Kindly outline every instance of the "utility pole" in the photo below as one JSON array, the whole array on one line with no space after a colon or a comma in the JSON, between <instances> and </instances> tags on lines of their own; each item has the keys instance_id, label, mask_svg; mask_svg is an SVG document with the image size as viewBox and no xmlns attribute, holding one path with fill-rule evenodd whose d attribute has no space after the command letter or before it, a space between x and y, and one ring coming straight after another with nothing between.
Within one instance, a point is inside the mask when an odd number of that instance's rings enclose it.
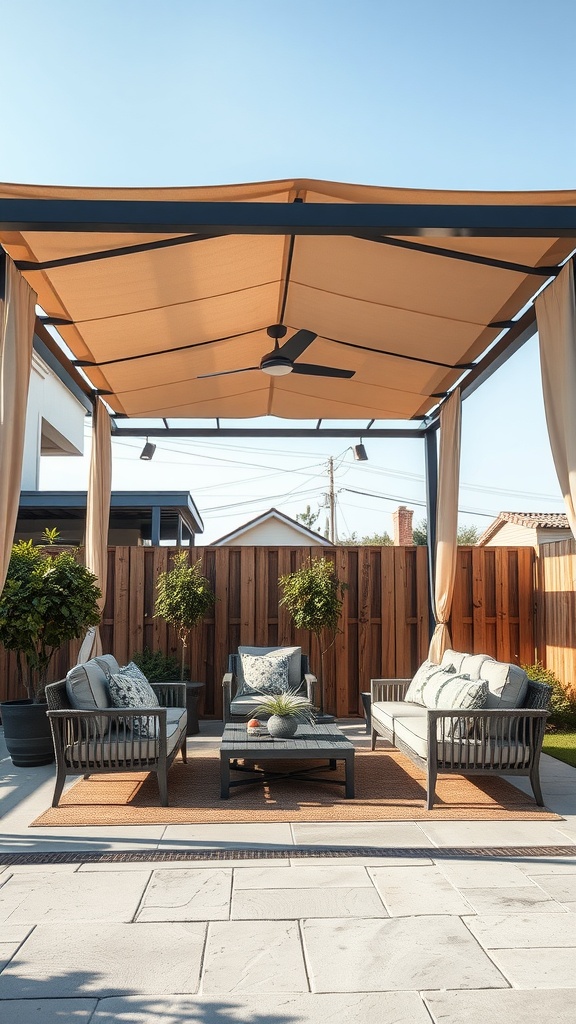
<instances>
[{"instance_id":1,"label":"utility pole","mask_svg":"<svg viewBox=\"0 0 576 1024\"><path fill-rule=\"evenodd\" d=\"M337 542L336 511L336 506L334 482L334 474L333 457L329 457L328 469L329 475L329 499L330 521L330 541L334 546Z\"/></svg>"}]
</instances>

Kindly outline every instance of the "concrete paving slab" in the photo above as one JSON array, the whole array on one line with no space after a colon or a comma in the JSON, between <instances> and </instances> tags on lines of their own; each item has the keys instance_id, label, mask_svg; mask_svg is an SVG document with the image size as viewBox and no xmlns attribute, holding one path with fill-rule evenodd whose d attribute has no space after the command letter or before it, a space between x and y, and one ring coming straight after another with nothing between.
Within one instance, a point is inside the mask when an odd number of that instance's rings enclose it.
<instances>
[{"instance_id":1,"label":"concrete paving slab","mask_svg":"<svg viewBox=\"0 0 576 1024\"><path fill-rule=\"evenodd\" d=\"M301 822L293 825L294 842L298 845L318 845L332 847L351 846L412 848L417 847L433 846L434 844L420 828L418 823L410 822Z\"/></svg>"},{"instance_id":2,"label":"concrete paving slab","mask_svg":"<svg viewBox=\"0 0 576 1024\"><path fill-rule=\"evenodd\" d=\"M40 870L35 873L15 875L0 890L0 922L21 923L60 922L67 924L83 921L131 921L136 913L143 892L150 878L149 871L142 871L116 876L44 873Z\"/></svg>"},{"instance_id":3,"label":"concrete paving slab","mask_svg":"<svg viewBox=\"0 0 576 1024\"><path fill-rule=\"evenodd\" d=\"M440 847L476 847L549 846L566 845L567 838L560 830L564 822L541 822L533 821L451 821L419 822L420 828L433 843ZM576 842L576 829L573 837Z\"/></svg>"},{"instance_id":4,"label":"concrete paving slab","mask_svg":"<svg viewBox=\"0 0 576 1024\"><path fill-rule=\"evenodd\" d=\"M308 969L313 992L374 991L507 987L506 981L477 943L460 919L440 916L397 918L378 921L348 919L340 921L305 921L302 926Z\"/></svg>"},{"instance_id":5,"label":"concrete paving slab","mask_svg":"<svg viewBox=\"0 0 576 1024\"><path fill-rule=\"evenodd\" d=\"M15 954L20 946L25 940L30 933L31 929L29 926L3 925L0 934L0 972L8 964Z\"/></svg>"},{"instance_id":6,"label":"concrete paving slab","mask_svg":"<svg viewBox=\"0 0 576 1024\"><path fill-rule=\"evenodd\" d=\"M137 997L111 998L100 1002L91 1024L244 1024L248 1021L270 1024L366 1024L371 1021L380 1024L430 1024L430 1018L419 995L415 993L390 992L384 1001L381 995L372 993L358 994L263 994L250 998L227 997L216 999L182 996L142 999Z\"/></svg>"},{"instance_id":7,"label":"concrete paving slab","mask_svg":"<svg viewBox=\"0 0 576 1024\"><path fill-rule=\"evenodd\" d=\"M148 994L195 993L198 987L201 961L205 940L206 925L195 923L150 924L94 923L84 920L80 932L77 922L66 925L44 924L37 926L21 947L16 955L0 975L0 999L46 999L79 996L105 996L131 994Z\"/></svg>"},{"instance_id":8,"label":"concrete paving slab","mask_svg":"<svg viewBox=\"0 0 576 1024\"><path fill-rule=\"evenodd\" d=\"M292 888L303 889L329 888L342 887L346 888L355 887L372 887L371 879L363 866L341 864L327 867L307 865L302 866L297 862L293 862L293 866L279 878L274 868L270 867L251 869L237 868L234 872L234 890L247 889Z\"/></svg>"},{"instance_id":9,"label":"concrete paving slab","mask_svg":"<svg viewBox=\"0 0 576 1024\"><path fill-rule=\"evenodd\" d=\"M231 918L237 920L257 921L259 916L274 920L314 918L376 918L389 916L382 902L374 888L337 887L320 889L268 888L262 892L252 889L239 890L234 893L232 903Z\"/></svg>"},{"instance_id":10,"label":"concrete paving slab","mask_svg":"<svg viewBox=\"0 0 576 1024\"><path fill-rule=\"evenodd\" d=\"M462 891L466 899L477 914L491 914L508 912L512 914L541 913L551 914L555 913L562 914L566 912L563 906L549 897L547 893L533 883L524 887L516 886L505 888L468 888Z\"/></svg>"},{"instance_id":11,"label":"concrete paving slab","mask_svg":"<svg viewBox=\"0 0 576 1024\"><path fill-rule=\"evenodd\" d=\"M294 846L290 823L258 823L245 823L192 825L171 825L166 827L161 849L176 849L180 846L187 849L200 848L269 848Z\"/></svg>"},{"instance_id":12,"label":"concrete paving slab","mask_svg":"<svg viewBox=\"0 0 576 1024\"><path fill-rule=\"evenodd\" d=\"M244 993L263 993L309 992L309 988L298 926L295 921L258 920L257 927L249 928L243 921L214 922L209 924L201 989L201 995L240 995Z\"/></svg>"},{"instance_id":13,"label":"concrete paving slab","mask_svg":"<svg viewBox=\"0 0 576 1024\"><path fill-rule=\"evenodd\" d=\"M573 1024L576 1019L572 994L563 990L531 991L527 992L509 989L494 991L471 991L424 993L424 1000L435 1024L502 1024L551 1024Z\"/></svg>"},{"instance_id":14,"label":"concrete paving slab","mask_svg":"<svg viewBox=\"0 0 576 1024\"><path fill-rule=\"evenodd\" d=\"M576 947L576 916L568 914L539 914L537 918L532 914L512 914L503 912L495 915L479 915L475 917L464 917L464 922L483 947L488 950L505 948Z\"/></svg>"},{"instance_id":15,"label":"concrete paving slab","mask_svg":"<svg viewBox=\"0 0 576 1024\"><path fill-rule=\"evenodd\" d=\"M88 1024L97 1005L97 998L72 998L70 999L18 999L3 1001L0 1007L6 1024L73 1024Z\"/></svg>"},{"instance_id":16,"label":"concrete paving slab","mask_svg":"<svg viewBox=\"0 0 576 1024\"><path fill-rule=\"evenodd\" d=\"M492 959L515 989L576 989L576 946L559 948L499 949L491 952Z\"/></svg>"},{"instance_id":17,"label":"concrete paving slab","mask_svg":"<svg viewBox=\"0 0 576 1024\"><path fill-rule=\"evenodd\" d=\"M228 920L230 915L230 905L232 881L232 869L207 868L205 869L161 869L153 872L137 915L137 921L193 921Z\"/></svg>"},{"instance_id":18,"label":"concrete paving slab","mask_svg":"<svg viewBox=\"0 0 576 1024\"><path fill-rule=\"evenodd\" d=\"M415 869L406 867L373 867L369 869L375 885L390 915L394 917L420 915L461 915L470 913L470 905L436 867L424 867Z\"/></svg>"},{"instance_id":19,"label":"concrete paving slab","mask_svg":"<svg viewBox=\"0 0 576 1024\"><path fill-rule=\"evenodd\" d=\"M520 859L514 863L531 878L535 878L540 874L572 874L576 872L576 857L555 857L532 858Z\"/></svg>"},{"instance_id":20,"label":"concrete paving slab","mask_svg":"<svg viewBox=\"0 0 576 1024\"><path fill-rule=\"evenodd\" d=\"M438 870L456 887L464 889L489 885L490 888L508 888L514 886L527 886L527 876L516 863L493 859L444 859L438 858L435 863Z\"/></svg>"},{"instance_id":21,"label":"concrete paving slab","mask_svg":"<svg viewBox=\"0 0 576 1024\"><path fill-rule=\"evenodd\" d=\"M547 874L543 873L535 876L535 882L553 899L562 904L572 903L576 902L576 870L572 873L564 873L560 874L552 873Z\"/></svg>"}]
</instances>

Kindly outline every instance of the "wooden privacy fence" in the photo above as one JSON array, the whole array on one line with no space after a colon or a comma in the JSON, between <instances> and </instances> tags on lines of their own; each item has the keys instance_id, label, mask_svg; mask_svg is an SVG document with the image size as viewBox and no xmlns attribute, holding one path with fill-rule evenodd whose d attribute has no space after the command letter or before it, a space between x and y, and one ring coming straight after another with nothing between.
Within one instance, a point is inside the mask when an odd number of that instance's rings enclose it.
<instances>
[{"instance_id":1,"label":"wooden privacy fence","mask_svg":"<svg viewBox=\"0 0 576 1024\"><path fill-rule=\"evenodd\" d=\"M347 582L340 633L324 660L326 707L342 716L360 714L360 692L369 688L371 677L410 677L428 652L429 633L427 548L421 547L356 547L324 548L250 547L189 549L190 560L202 559L203 571L211 581L217 598L212 614L195 631L189 652L190 678L205 682L204 715L222 717L221 682L228 654L241 644L261 646L296 644L310 654L312 670L319 673L319 658L313 636L294 628L285 609L279 605L278 577L295 569L310 555L334 560L340 579ZM530 548L459 548L451 628L454 649L490 654L505 661L534 662L535 654L533 572L535 552ZM144 647L173 654L177 647L175 632L153 614L157 576L168 568L173 549L162 547L110 547L107 597L101 629L104 649L113 653L122 665ZM16 698L9 658L0 648L0 697ZM59 679L76 660L79 643L59 652L52 676Z\"/></svg>"},{"instance_id":2,"label":"wooden privacy fence","mask_svg":"<svg viewBox=\"0 0 576 1024\"><path fill-rule=\"evenodd\" d=\"M541 545L538 550L537 565L537 643L540 659L559 678L570 695L576 699L576 541L570 540Z\"/></svg>"}]
</instances>

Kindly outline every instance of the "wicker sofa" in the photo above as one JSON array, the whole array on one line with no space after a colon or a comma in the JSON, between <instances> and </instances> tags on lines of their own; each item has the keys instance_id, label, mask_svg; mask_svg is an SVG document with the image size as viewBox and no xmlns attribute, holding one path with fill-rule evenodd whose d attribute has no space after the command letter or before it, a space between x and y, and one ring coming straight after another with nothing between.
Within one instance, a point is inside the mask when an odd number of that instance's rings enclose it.
<instances>
[{"instance_id":1,"label":"wicker sofa","mask_svg":"<svg viewBox=\"0 0 576 1024\"><path fill-rule=\"evenodd\" d=\"M434 807L437 774L504 774L529 776L537 805L543 805L539 774L539 763L551 690L549 686L531 681L518 666L500 662L484 655L473 655L447 650L439 666L424 662L413 679L372 679L371 684L371 746L373 751L380 736L402 751L416 764L427 772L427 809ZM470 692L474 691L474 704L450 705L449 695L457 690L459 680L466 688L466 679L470 682ZM449 694L442 698L443 688Z\"/></svg>"},{"instance_id":2,"label":"wicker sofa","mask_svg":"<svg viewBox=\"0 0 576 1024\"><path fill-rule=\"evenodd\" d=\"M105 655L73 668L66 679L47 685L46 694L56 760L56 779L52 807L58 806L66 776L82 774L85 778L97 773L156 772L162 806L168 806L167 773L179 751L186 762L186 684L178 682L150 683L161 706L135 709L111 707L107 685L108 676L121 670L112 655ZM70 676L75 684L71 688Z\"/></svg>"}]
</instances>

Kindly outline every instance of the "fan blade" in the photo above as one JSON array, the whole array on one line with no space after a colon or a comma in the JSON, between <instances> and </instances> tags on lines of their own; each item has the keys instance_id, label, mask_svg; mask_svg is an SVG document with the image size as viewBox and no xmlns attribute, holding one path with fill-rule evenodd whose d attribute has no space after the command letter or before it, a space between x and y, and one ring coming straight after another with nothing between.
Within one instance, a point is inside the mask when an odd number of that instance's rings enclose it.
<instances>
[{"instance_id":1,"label":"fan blade","mask_svg":"<svg viewBox=\"0 0 576 1024\"><path fill-rule=\"evenodd\" d=\"M259 369L258 365L253 367L241 368L234 370L226 371L222 371L201 375L200 375L195 379L202 379L221 376L246 372Z\"/></svg>"},{"instance_id":2,"label":"fan blade","mask_svg":"<svg viewBox=\"0 0 576 1024\"><path fill-rule=\"evenodd\" d=\"M351 379L355 374L355 371L304 363L294 363L292 373L326 377Z\"/></svg>"},{"instance_id":3,"label":"fan blade","mask_svg":"<svg viewBox=\"0 0 576 1024\"><path fill-rule=\"evenodd\" d=\"M278 354L292 361L298 358L309 346L317 337L316 333L306 330L299 330L287 341L278 350Z\"/></svg>"}]
</instances>

